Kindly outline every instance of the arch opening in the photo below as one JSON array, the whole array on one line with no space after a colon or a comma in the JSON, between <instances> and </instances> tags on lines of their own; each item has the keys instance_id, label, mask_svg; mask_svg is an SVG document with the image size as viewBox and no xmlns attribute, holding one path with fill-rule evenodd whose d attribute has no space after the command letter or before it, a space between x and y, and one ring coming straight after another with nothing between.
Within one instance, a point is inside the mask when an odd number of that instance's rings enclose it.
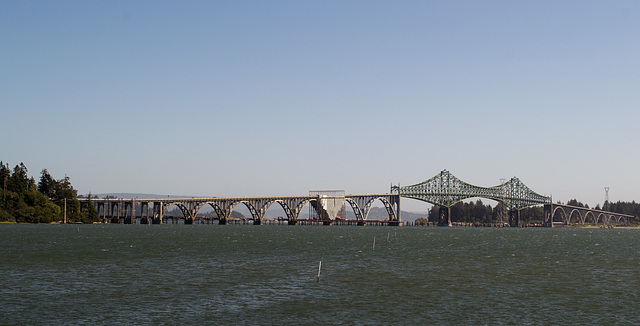
<instances>
[{"instance_id":1,"label":"arch opening","mask_svg":"<svg viewBox=\"0 0 640 326\"><path fill-rule=\"evenodd\" d=\"M566 225L567 217L566 213L562 207L556 207L552 213L552 225Z\"/></svg>"},{"instance_id":2,"label":"arch opening","mask_svg":"<svg viewBox=\"0 0 640 326\"><path fill-rule=\"evenodd\" d=\"M567 219L567 224L584 224L584 218L582 213L577 209L572 209Z\"/></svg>"},{"instance_id":3,"label":"arch opening","mask_svg":"<svg viewBox=\"0 0 640 326\"><path fill-rule=\"evenodd\" d=\"M255 208L249 203L245 201L239 201L230 205L228 221L229 223L240 224L254 224L257 216L254 216Z\"/></svg>"},{"instance_id":4,"label":"arch opening","mask_svg":"<svg viewBox=\"0 0 640 326\"><path fill-rule=\"evenodd\" d=\"M172 203L167 206L164 212L161 217L162 221L162 224L189 224L189 215L186 208L182 203Z\"/></svg>"},{"instance_id":5,"label":"arch opening","mask_svg":"<svg viewBox=\"0 0 640 326\"><path fill-rule=\"evenodd\" d=\"M289 220L289 215L291 214L290 209L284 202L279 200L275 200L268 203L265 208L263 219L263 224L287 224ZM289 210L289 212L286 211Z\"/></svg>"}]
</instances>

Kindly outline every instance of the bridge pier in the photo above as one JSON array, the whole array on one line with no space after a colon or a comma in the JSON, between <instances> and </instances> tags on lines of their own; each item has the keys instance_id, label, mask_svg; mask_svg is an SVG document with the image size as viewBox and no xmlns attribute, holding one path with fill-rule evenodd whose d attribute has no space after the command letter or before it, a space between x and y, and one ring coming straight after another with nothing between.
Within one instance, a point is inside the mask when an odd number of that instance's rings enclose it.
<instances>
[{"instance_id":1,"label":"bridge pier","mask_svg":"<svg viewBox=\"0 0 640 326\"><path fill-rule=\"evenodd\" d=\"M451 219L450 221L451 212L451 208L442 206L439 209L439 217L438 226L452 226Z\"/></svg>"},{"instance_id":2,"label":"bridge pier","mask_svg":"<svg viewBox=\"0 0 640 326\"><path fill-rule=\"evenodd\" d=\"M219 221L219 223L217 224L222 225L228 225L228 221L227 218L220 218Z\"/></svg>"},{"instance_id":3,"label":"bridge pier","mask_svg":"<svg viewBox=\"0 0 640 326\"><path fill-rule=\"evenodd\" d=\"M553 218L552 214L553 212L552 208L552 204L545 204L543 210L543 216L544 226L549 227L553 227Z\"/></svg>"},{"instance_id":4,"label":"bridge pier","mask_svg":"<svg viewBox=\"0 0 640 326\"><path fill-rule=\"evenodd\" d=\"M520 225L520 210L515 209L509 211L509 226L512 227L519 227Z\"/></svg>"}]
</instances>

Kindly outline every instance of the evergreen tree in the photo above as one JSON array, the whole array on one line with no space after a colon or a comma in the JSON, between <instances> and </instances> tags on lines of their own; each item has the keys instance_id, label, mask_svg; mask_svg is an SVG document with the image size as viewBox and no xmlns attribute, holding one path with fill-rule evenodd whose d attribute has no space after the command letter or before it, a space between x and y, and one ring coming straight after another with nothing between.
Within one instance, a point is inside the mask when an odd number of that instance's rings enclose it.
<instances>
[{"instance_id":1,"label":"evergreen tree","mask_svg":"<svg viewBox=\"0 0 640 326\"><path fill-rule=\"evenodd\" d=\"M1 160L0 162L0 183L2 186L2 190L7 190L7 186L8 184L9 178L11 175L11 171L7 162L6 166Z\"/></svg>"},{"instance_id":2,"label":"evergreen tree","mask_svg":"<svg viewBox=\"0 0 640 326\"><path fill-rule=\"evenodd\" d=\"M21 164L15 166L13 173L9 179L7 190L18 193L20 193L28 191L29 185L29 179L28 174L27 176L28 171L24 163L19 163Z\"/></svg>"},{"instance_id":3,"label":"evergreen tree","mask_svg":"<svg viewBox=\"0 0 640 326\"><path fill-rule=\"evenodd\" d=\"M46 196L50 198L52 198L54 194L54 186L56 181L54 180L47 170L48 169L43 169L41 172L41 176L40 181L39 181L37 190L44 194Z\"/></svg>"},{"instance_id":4,"label":"evergreen tree","mask_svg":"<svg viewBox=\"0 0 640 326\"><path fill-rule=\"evenodd\" d=\"M73 187L68 176L63 179L57 180L54 184L53 191L54 195L52 199L53 199L54 203L60 207L63 211L63 216L66 205L66 212L67 220L73 222L81 222L80 208L80 204L77 198L77 191Z\"/></svg>"}]
</instances>

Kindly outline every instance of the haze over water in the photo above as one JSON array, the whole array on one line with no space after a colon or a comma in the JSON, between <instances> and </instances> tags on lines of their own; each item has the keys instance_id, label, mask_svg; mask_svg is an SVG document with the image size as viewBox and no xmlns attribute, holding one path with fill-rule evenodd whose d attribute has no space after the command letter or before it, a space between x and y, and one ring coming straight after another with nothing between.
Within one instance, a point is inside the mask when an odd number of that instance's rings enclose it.
<instances>
[{"instance_id":1,"label":"haze over water","mask_svg":"<svg viewBox=\"0 0 640 326\"><path fill-rule=\"evenodd\" d=\"M637 324L640 320L635 308L640 302L639 230L558 228L551 229L398 227L199 225L0 225L0 271L4 277L0 281L0 324L109 324L354 324ZM320 260L322 264L320 280L316 278Z\"/></svg>"}]
</instances>

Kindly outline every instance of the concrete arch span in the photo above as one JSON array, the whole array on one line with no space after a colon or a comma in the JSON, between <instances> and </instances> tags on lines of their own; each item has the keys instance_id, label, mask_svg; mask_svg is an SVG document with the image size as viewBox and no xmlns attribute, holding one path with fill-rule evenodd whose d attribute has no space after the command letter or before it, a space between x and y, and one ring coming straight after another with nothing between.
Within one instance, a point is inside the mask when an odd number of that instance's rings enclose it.
<instances>
[{"instance_id":1,"label":"concrete arch span","mask_svg":"<svg viewBox=\"0 0 640 326\"><path fill-rule=\"evenodd\" d=\"M165 218L166 213L169 212L170 207L176 206L181 212L185 221L185 224L192 224L196 214L192 214L188 207L182 202L178 201L175 202L171 202L163 203L162 205L162 209L160 215L160 220L164 220Z\"/></svg>"},{"instance_id":2,"label":"concrete arch span","mask_svg":"<svg viewBox=\"0 0 640 326\"><path fill-rule=\"evenodd\" d=\"M556 224L559 223L564 225L568 224L568 220L567 215L563 207L557 206L552 210L551 217L552 224ZM555 219L557 215L561 215L561 219L559 220Z\"/></svg>"},{"instance_id":3,"label":"concrete arch span","mask_svg":"<svg viewBox=\"0 0 640 326\"><path fill-rule=\"evenodd\" d=\"M349 204L353 210L357 220L363 223L367 220L372 207L376 201L380 201L384 206L388 215L388 221L399 221L399 200L394 197L382 195L361 195L357 197L345 197L345 202Z\"/></svg>"},{"instance_id":4,"label":"concrete arch span","mask_svg":"<svg viewBox=\"0 0 640 326\"><path fill-rule=\"evenodd\" d=\"M94 199L82 199L81 203L97 206L104 219L118 222L125 216L144 219L144 223L161 224L169 208L175 206L179 209L187 224L194 223L201 209L208 205L215 211L220 224L227 224L231 214L241 203L247 207L255 224L261 224L269 207L275 203L279 204L284 211L290 224L297 224L303 209L309 204L318 214L322 214L323 221L329 224L336 218L334 211L337 206L344 204L345 198L349 198L351 207L356 207L356 211L361 213L362 221L366 218L373 202L379 199L385 206L393 225L400 225L399 195L395 194L365 195L329 195L321 193L307 196L253 197L218 197L194 198L118 199L114 198ZM330 200L332 205L327 205Z\"/></svg>"},{"instance_id":5,"label":"concrete arch span","mask_svg":"<svg viewBox=\"0 0 640 326\"><path fill-rule=\"evenodd\" d=\"M294 224L299 217L302 210L307 204L316 201L312 198L266 198L240 198L228 200L222 199L215 201L208 201L201 204L198 210L207 205L210 205L216 213L220 224L227 224L232 212L241 204L247 208L255 225L261 225L267 211L272 205L276 203L280 205L284 211L290 224Z\"/></svg>"},{"instance_id":6,"label":"concrete arch span","mask_svg":"<svg viewBox=\"0 0 640 326\"><path fill-rule=\"evenodd\" d=\"M548 209L550 215L548 225L561 224L565 225L574 224L584 224L589 223L605 225L627 223L634 216L606 211L597 210L585 207L580 207L561 204L549 204L544 206L546 211Z\"/></svg>"},{"instance_id":7,"label":"concrete arch span","mask_svg":"<svg viewBox=\"0 0 640 326\"><path fill-rule=\"evenodd\" d=\"M577 209L572 209L568 216L567 220L567 224L571 224L574 220L581 224L585 224L585 215L583 215L581 211Z\"/></svg>"},{"instance_id":8,"label":"concrete arch span","mask_svg":"<svg viewBox=\"0 0 640 326\"><path fill-rule=\"evenodd\" d=\"M288 224L292 225L296 224L304 207L308 204L312 204L316 202L316 199L308 198L310 199L299 200L301 201L289 200L285 200L277 199L270 203L269 206L274 203L278 203L284 210L288 220ZM314 207L314 205L311 206Z\"/></svg>"},{"instance_id":9,"label":"concrete arch span","mask_svg":"<svg viewBox=\"0 0 640 326\"><path fill-rule=\"evenodd\" d=\"M253 220L255 225L260 225L262 221L263 216L250 201L245 200L241 200L233 203L230 206L229 213L228 217L230 217L232 212L241 204L243 204L249 211Z\"/></svg>"}]
</instances>

